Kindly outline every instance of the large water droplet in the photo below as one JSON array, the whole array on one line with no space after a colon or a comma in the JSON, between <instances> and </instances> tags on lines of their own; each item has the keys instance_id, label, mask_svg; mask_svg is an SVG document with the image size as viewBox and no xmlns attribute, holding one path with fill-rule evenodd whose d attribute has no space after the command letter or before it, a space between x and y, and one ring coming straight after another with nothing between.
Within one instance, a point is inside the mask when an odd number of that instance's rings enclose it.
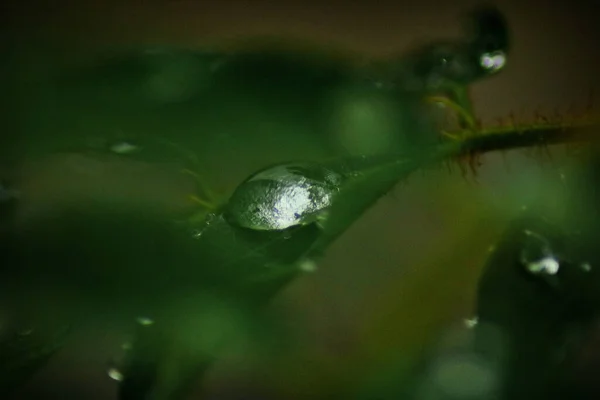
<instances>
[{"instance_id":1,"label":"large water droplet","mask_svg":"<svg viewBox=\"0 0 600 400\"><path fill-rule=\"evenodd\" d=\"M317 164L303 163L291 163L278 165L262 170L251 176L238 187L230 199L225 210L225 216L229 222L245 228L257 230L283 230L294 226L305 225L316 222L321 214L326 211L331 204L334 196L338 191L343 176Z\"/></svg>"}]
</instances>

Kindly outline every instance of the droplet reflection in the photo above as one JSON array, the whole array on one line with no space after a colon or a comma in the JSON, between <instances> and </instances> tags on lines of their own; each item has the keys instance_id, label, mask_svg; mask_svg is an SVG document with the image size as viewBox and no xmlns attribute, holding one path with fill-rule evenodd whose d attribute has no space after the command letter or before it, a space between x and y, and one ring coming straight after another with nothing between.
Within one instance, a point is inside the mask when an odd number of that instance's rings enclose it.
<instances>
[{"instance_id":1,"label":"droplet reflection","mask_svg":"<svg viewBox=\"0 0 600 400\"><path fill-rule=\"evenodd\" d=\"M317 164L303 163L279 165L265 169L251 176L238 187L230 199L225 211L226 218L229 222L245 228L257 230L283 230L294 226L311 224L317 222L330 205L342 179L340 175Z\"/></svg>"},{"instance_id":2,"label":"droplet reflection","mask_svg":"<svg viewBox=\"0 0 600 400\"><path fill-rule=\"evenodd\" d=\"M123 380L124 379L124 375L122 373L118 368L114 367L110 367L107 371L107 375L112 379L119 382Z\"/></svg>"},{"instance_id":3,"label":"droplet reflection","mask_svg":"<svg viewBox=\"0 0 600 400\"><path fill-rule=\"evenodd\" d=\"M466 328L471 329L475 328L477 325L479 321L477 316L473 316L475 317L468 318L463 321Z\"/></svg>"},{"instance_id":4,"label":"droplet reflection","mask_svg":"<svg viewBox=\"0 0 600 400\"><path fill-rule=\"evenodd\" d=\"M558 273L560 266L560 262L553 252L548 240L542 236L529 230L522 231L525 235L525 240L523 248L521 252L521 262L529 273L536 275L555 275Z\"/></svg>"},{"instance_id":5,"label":"droplet reflection","mask_svg":"<svg viewBox=\"0 0 600 400\"><path fill-rule=\"evenodd\" d=\"M310 259L306 259L298 263L298 265L299 269L304 272L315 272L317 269L317 264L314 260Z\"/></svg>"},{"instance_id":6,"label":"droplet reflection","mask_svg":"<svg viewBox=\"0 0 600 400\"><path fill-rule=\"evenodd\" d=\"M138 324L142 325L143 326L149 326L154 324L154 322L151 318L145 317L138 317L136 320Z\"/></svg>"}]
</instances>

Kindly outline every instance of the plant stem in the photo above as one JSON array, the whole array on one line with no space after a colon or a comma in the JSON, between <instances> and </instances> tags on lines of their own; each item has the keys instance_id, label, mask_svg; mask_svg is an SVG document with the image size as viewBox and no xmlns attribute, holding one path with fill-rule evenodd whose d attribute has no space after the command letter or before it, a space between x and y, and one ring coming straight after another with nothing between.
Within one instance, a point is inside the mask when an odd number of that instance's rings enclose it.
<instances>
[{"instance_id":1,"label":"plant stem","mask_svg":"<svg viewBox=\"0 0 600 400\"><path fill-rule=\"evenodd\" d=\"M461 141L458 147L459 155L480 154L495 151L508 150L529 147L592 141L600 139L600 133L597 133L600 124L591 122L587 123L569 125L565 124L558 124L536 125L521 128L517 127L503 128L484 130L478 135Z\"/></svg>"}]
</instances>

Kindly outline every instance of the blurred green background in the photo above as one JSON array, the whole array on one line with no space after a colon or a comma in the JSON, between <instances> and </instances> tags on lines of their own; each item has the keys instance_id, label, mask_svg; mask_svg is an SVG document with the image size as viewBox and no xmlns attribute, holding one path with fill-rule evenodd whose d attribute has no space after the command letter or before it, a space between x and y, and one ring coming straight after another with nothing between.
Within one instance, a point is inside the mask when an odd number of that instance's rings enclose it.
<instances>
[{"instance_id":1,"label":"blurred green background","mask_svg":"<svg viewBox=\"0 0 600 400\"><path fill-rule=\"evenodd\" d=\"M194 180L179 173L180 165L170 159L151 162L92 156L81 150L98 138L134 140L149 135L172 139L198 137L187 146L199 155L203 173L217 190L226 193L251 172L269 163L292 159L322 159L326 155L318 144L305 139L308 126L299 108L278 109L274 104L253 101L252 94L225 93L218 106L198 104L182 108L167 106L154 109L138 107L124 76L123 90L103 95L116 100L112 108L97 99L102 85L86 87L54 79L63 72L95 65L103 51L124 46L134 49L143 45L173 45L200 49L241 48L254 36L273 36L296 43L313 43L331 54L345 54L355 60L383 57L435 38L458 35L458 14L476 3L471 1L367 2L158 1L82 2L4 1L3 45L10 60L7 64L13 79L5 83L5 126L2 143L5 157L19 155L17 163L6 163L1 177L16 182L24 200L14 223L22 228L66 204L98 200L154 209L176 215L195 206L186 196L194 190ZM284 345L268 352L247 347L218 364L209 377L209 390L224 395L227 387L274 394L274 398L325 398L393 364L400 376L423 351L444 338L471 315L478 274L490 248L514 213L545 195L559 193L562 173L560 156L551 159L539 154L517 152L485 156L477 177L463 177L458 167L418 173L371 209L330 250L316 272L295 281L272 302L270 311L290 335ZM513 27L514 49L505 72L472 88L476 111L485 124L493 125L513 112L518 122L530 119L538 109L546 116L585 109L590 89L599 89L597 39L599 33L590 2L498 1ZM108 328L101 322L81 333L20 395L27 399L37 393L53 393L56 398L113 399L115 384L106 377L106 365L128 333L118 322ZM243 130L276 132L258 141L255 135L240 135ZM79 153L55 154L59 150Z\"/></svg>"}]
</instances>

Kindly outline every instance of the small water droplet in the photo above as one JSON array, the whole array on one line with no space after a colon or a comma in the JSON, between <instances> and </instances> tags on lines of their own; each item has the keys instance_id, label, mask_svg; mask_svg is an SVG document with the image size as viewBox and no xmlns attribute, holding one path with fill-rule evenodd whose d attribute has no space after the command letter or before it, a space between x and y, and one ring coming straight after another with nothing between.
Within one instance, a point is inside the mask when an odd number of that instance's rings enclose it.
<instances>
[{"instance_id":1,"label":"small water droplet","mask_svg":"<svg viewBox=\"0 0 600 400\"><path fill-rule=\"evenodd\" d=\"M559 270L560 265L559 261L555 258L550 256L551 257L546 257L534 262L527 263L526 267L528 271L534 274L540 274L555 275Z\"/></svg>"},{"instance_id":2,"label":"small water droplet","mask_svg":"<svg viewBox=\"0 0 600 400\"><path fill-rule=\"evenodd\" d=\"M200 239L206 230L208 229L210 225L214 223L218 216L214 213L208 213L204 218L202 222L200 227L191 229L190 233L193 239Z\"/></svg>"},{"instance_id":3,"label":"small water droplet","mask_svg":"<svg viewBox=\"0 0 600 400\"><path fill-rule=\"evenodd\" d=\"M482 54L480 58L480 65L484 68L492 72L496 72L504 67L506 63L506 56L504 52L500 51L495 52L487 53Z\"/></svg>"},{"instance_id":4,"label":"small water droplet","mask_svg":"<svg viewBox=\"0 0 600 400\"><path fill-rule=\"evenodd\" d=\"M308 272L315 272L317 269L317 265L315 261L310 259L306 259L304 260L303 260L298 263L298 267L301 271Z\"/></svg>"},{"instance_id":5,"label":"small water droplet","mask_svg":"<svg viewBox=\"0 0 600 400\"><path fill-rule=\"evenodd\" d=\"M150 326L154 324L154 322L151 318L145 317L138 317L136 320L138 324L142 325L143 326Z\"/></svg>"},{"instance_id":6,"label":"small water droplet","mask_svg":"<svg viewBox=\"0 0 600 400\"><path fill-rule=\"evenodd\" d=\"M580 266L582 270L586 272L590 272L592 268L590 263L586 262L585 262L580 265Z\"/></svg>"},{"instance_id":7,"label":"small water droplet","mask_svg":"<svg viewBox=\"0 0 600 400\"><path fill-rule=\"evenodd\" d=\"M108 376L112 379L118 382L122 381L124 379L124 375L123 374L118 368L114 367L109 367L107 371Z\"/></svg>"},{"instance_id":8,"label":"small water droplet","mask_svg":"<svg viewBox=\"0 0 600 400\"><path fill-rule=\"evenodd\" d=\"M464 325L469 329L472 329L476 327L479 321L477 316L473 316L475 317L468 318L463 320Z\"/></svg>"},{"instance_id":9,"label":"small water droplet","mask_svg":"<svg viewBox=\"0 0 600 400\"><path fill-rule=\"evenodd\" d=\"M536 233L529 230L524 230L523 232L526 237L523 248L521 252L521 262L525 267L528 272L537 275L554 275L558 273L560 267L560 263L558 259L553 253L548 240Z\"/></svg>"},{"instance_id":10,"label":"small water droplet","mask_svg":"<svg viewBox=\"0 0 600 400\"><path fill-rule=\"evenodd\" d=\"M111 151L115 153L124 155L126 154L130 154L137 151L139 147L131 143L127 142L121 142L111 145L110 150Z\"/></svg>"}]
</instances>

